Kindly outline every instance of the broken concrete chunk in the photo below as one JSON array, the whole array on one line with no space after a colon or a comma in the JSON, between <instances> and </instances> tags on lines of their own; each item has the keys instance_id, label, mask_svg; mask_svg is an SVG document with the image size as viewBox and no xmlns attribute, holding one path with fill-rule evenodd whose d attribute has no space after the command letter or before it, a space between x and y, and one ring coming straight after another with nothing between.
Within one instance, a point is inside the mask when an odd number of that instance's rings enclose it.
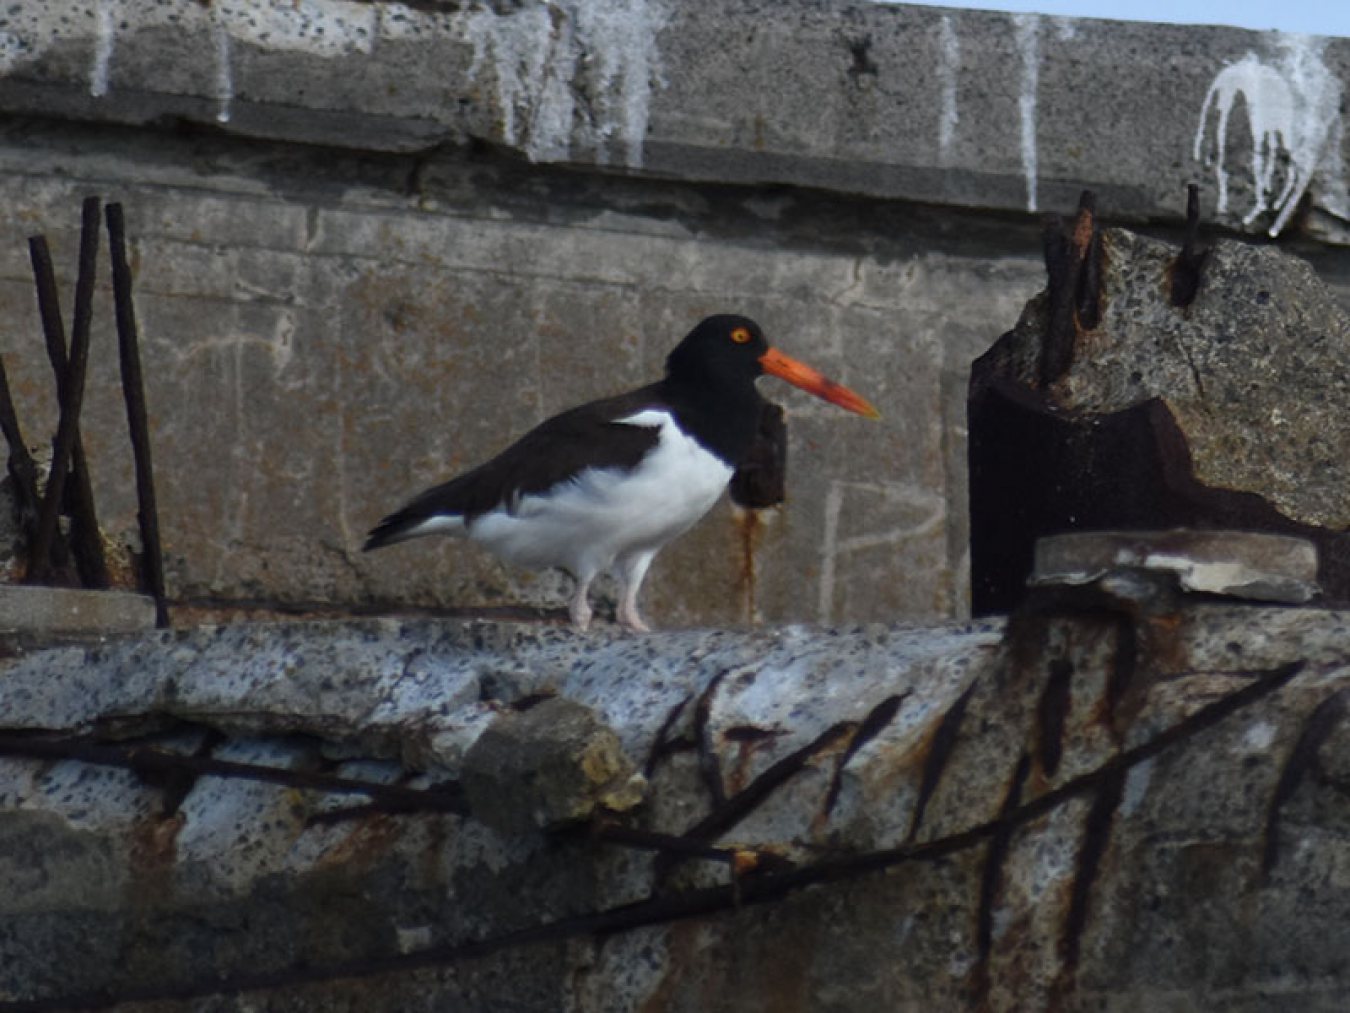
<instances>
[{"instance_id":1,"label":"broken concrete chunk","mask_svg":"<svg viewBox=\"0 0 1350 1013\"><path fill-rule=\"evenodd\" d=\"M489 727L466 753L461 777L472 815L497 831L505 833L532 831L585 820L600 808L622 812L642 802L646 782L623 751L618 735L588 707L554 696L522 711L505 712Z\"/></svg>"},{"instance_id":2,"label":"broken concrete chunk","mask_svg":"<svg viewBox=\"0 0 1350 1013\"><path fill-rule=\"evenodd\" d=\"M1034 569L1030 582L1033 586L1090 584L1122 570L1140 569L1174 574L1183 590L1261 601L1305 603L1320 593L1316 579L1318 562L1315 546L1308 540L1295 537L1239 531L1201 531L1179 529L1162 532L1077 532L1043 538L1036 543Z\"/></svg>"}]
</instances>

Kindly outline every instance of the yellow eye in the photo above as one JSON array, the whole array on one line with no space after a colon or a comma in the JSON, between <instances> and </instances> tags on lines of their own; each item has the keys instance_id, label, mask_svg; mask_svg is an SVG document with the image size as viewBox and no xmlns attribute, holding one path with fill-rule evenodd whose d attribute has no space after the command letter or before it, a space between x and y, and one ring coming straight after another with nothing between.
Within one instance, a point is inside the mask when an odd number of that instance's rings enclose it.
<instances>
[{"instance_id":1,"label":"yellow eye","mask_svg":"<svg viewBox=\"0 0 1350 1013\"><path fill-rule=\"evenodd\" d=\"M738 344L743 344L751 341L752 336L748 329L744 327L736 327L731 331L730 336L731 340Z\"/></svg>"}]
</instances>

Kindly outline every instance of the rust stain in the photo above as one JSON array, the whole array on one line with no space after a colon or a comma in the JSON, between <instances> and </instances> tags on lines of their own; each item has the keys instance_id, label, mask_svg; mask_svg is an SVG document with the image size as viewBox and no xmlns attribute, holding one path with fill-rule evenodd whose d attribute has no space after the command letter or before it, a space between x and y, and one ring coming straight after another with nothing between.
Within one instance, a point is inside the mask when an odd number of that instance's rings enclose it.
<instances>
[{"instance_id":1,"label":"rust stain","mask_svg":"<svg viewBox=\"0 0 1350 1013\"><path fill-rule=\"evenodd\" d=\"M764 524L759 511L754 509L734 510L733 517L739 551L739 566L737 582L737 590L741 598L744 617L747 622L753 623L756 617L757 579L756 557L758 546L762 538Z\"/></svg>"},{"instance_id":2,"label":"rust stain","mask_svg":"<svg viewBox=\"0 0 1350 1013\"><path fill-rule=\"evenodd\" d=\"M734 759L729 772L724 771L726 787L731 796L737 794L750 783L754 760L770 741L785 733L778 730L763 729L753 726L737 726L724 731L721 737L724 745L734 745L735 749Z\"/></svg>"},{"instance_id":3,"label":"rust stain","mask_svg":"<svg viewBox=\"0 0 1350 1013\"><path fill-rule=\"evenodd\" d=\"M398 822L387 813L374 813L362 819L340 840L320 857L314 866L318 869L330 869L338 867L354 867L359 870L369 868L386 855L401 832Z\"/></svg>"},{"instance_id":4,"label":"rust stain","mask_svg":"<svg viewBox=\"0 0 1350 1013\"><path fill-rule=\"evenodd\" d=\"M131 906L141 908L150 907L172 895L173 877L169 874L176 860L177 838L186 822L186 817L180 811L168 816L153 815L139 821L132 828L129 847L130 898Z\"/></svg>"}]
</instances>

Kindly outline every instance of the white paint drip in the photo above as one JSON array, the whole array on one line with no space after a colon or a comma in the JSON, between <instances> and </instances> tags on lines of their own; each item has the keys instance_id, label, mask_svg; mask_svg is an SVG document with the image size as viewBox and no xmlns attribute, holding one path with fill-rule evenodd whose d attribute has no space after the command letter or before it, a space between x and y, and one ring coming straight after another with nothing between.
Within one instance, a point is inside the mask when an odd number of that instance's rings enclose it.
<instances>
[{"instance_id":1,"label":"white paint drip","mask_svg":"<svg viewBox=\"0 0 1350 1013\"><path fill-rule=\"evenodd\" d=\"M216 89L217 109L216 118L218 122L227 123L231 117L231 106L234 93L232 71L232 38L219 13L221 7L217 5L212 7L212 30L214 34L216 47Z\"/></svg>"},{"instance_id":2,"label":"white paint drip","mask_svg":"<svg viewBox=\"0 0 1350 1013\"><path fill-rule=\"evenodd\" d=\"M504 140L523 149L532 160L547 161L569 158L574 144L592 145L601 164L614 160L631 167L641 166L652 88L661 82L656 38L668 19L656 0L563 0L502 15L487 9L471 10L460 16L461 31L474 50L468 76L475 81L488 69L495 79L497 103ZM578 103L578 95L590 96L587 102Z\"/></svg>"},{"instance_id":3,"label":"white paint drip","mask_svg":"<svg viewBox=\"0 0 1350 1013\"><path fill-rule=\"evenodd\" d=\"M97 11L97 30L94 49L94 60L90 73L90 94L94 97L102 97L108 93L110 70L115 41L116 25L112 6L113 0L99 0Z\"/></svg>"},{"instance_id":4,"label":"white paint drip","mask_svg":"<svg viewBox=\"0 0 1350 1013\"><path fill-rule=\"evenodd\" d=\"M1035 14L1017 14L1013 16L1017 46L1022 57L1022 75L1019 102L1021 129L1021 154L1024 175L1027 187L1027 211L1037 212L1037 171L1036 111L1039 71L1038 34L1040 17Z\"/></svg>"},{"instance_id":5,"label":"white paint drip","mask_svg":"<svg viewBox=\"0 0 1350 1013\"><path fill-rule=\"evenodd\" d=\"M1274 63L1265 63L1252 51L1222 69L1214 79L1204 98L1193 144L1193 157L1214 167L1218 185L1218 212L1228 212L1227 127L1240 96L1246 109L1252 142L1250 169L1255 191L1253 203L1241 221L1248 225L1267 212L1276 214L1268 232L1273 238L1285 227L1323 160L1337 177L1333 187L1343 196L1346 189L1338 149L1343 130L1340 109L1342 88L1338 78L1322 61L1327 38L1289 34L1276 35L1281 51ZM1206 145L1212 113L1215 121L1213 146Z\"/></svg>"},{"instance_id":6,"label":"white paint drip","mask_svg":"<svg viewBox=\"0 0 1350 1013\"><path fill-rule=\"evenodd\" d=\"M826 495L821 570L818 594L818 621L827 624L831 621L834 601L838 547L838 528L843 499L842 483L832 481Z\"/></svg>"},{"instance_id":7,"label":"white paint drip","mask_svg":"<svg viewBox=\"0 0 1350 1013\"><path fill-rule=\"evenodd\" d=\"M950 15L943 15L939 24L939 39L940 57L937 70L940 96L939 133L938 143L940 164L947 165L950 161L950 149L959 120L957 104L957 77L960 66L960 45Z\"/></svg>"}]
</instances>

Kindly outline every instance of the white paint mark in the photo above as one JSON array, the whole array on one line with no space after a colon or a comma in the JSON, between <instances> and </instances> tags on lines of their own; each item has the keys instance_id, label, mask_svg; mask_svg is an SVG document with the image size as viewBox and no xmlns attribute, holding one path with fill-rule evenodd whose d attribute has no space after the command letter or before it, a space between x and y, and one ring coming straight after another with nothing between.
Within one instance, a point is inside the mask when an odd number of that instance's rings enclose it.
<instances>
[{"instance_id":1,"label":"white paint mark","mask_svg":"<svg viewBox=\"0 0 1350 1013\"><path fill-rule=\"evenodd\" d=\"M1253 753L1265 753L1269 750L1275 739L1277 730L1271 722L1259 720L1247 728L1243 735L1242 743L1247 751Z\"/></svg>"},{"instance_id":2,"label":"white paint mark","mask_svg":"<svg viewBox=\"0 0 1350 1013\"><path fill-rule=\"evenodd\" d=\"M1273 63L1265 63L1252 51L1221 69L1205 95L1193 144L1193 157L1214 168L1218 186L1218 212L1228 212L1227 130L1230 116L1241 96L1247 113L1251 139L1250 171L1255 192L1253 202L1241 221L1248 225L1267 212L1276 216L1267 233L1274 238L1286 226L1324 158L1333 172L1341 172L1338 148L1343 129L1340 108L1342 89L1339 79L1322 61L1327 38L1288 34L1275 36L1282 51ZM1213 145L1207 147L1211 114L1216 113ZM1345 193L1344 180L1336 180L1340 193Z\"/></svg>"},{"instance_id":3,"label":"white paint mark","mask_svg":"<svg viewBox=\"0 0 1350 1013\"><path fill-rule=\"evenodd\" d=\"M1027 187L1027 210L1034 213L1037 209L1037 171L1036 112L1039 67L1038 40L1039 14L1017 14L1013 16L1017 45L1022 58L1022 74L1019 106L1021 125L1021 154L1024 175Z\"/></svg>"},{"instance_id":4,"label":"white paint mark","mask_svg":"<svg viewBox=\"0 0 1350 1013\"><path fill-rule=\"evenodd\" d=\"M960 46L958 37L953 27L951 15L943 15L939 24L939 39L940 57L937 70L940 96L939 135L939 162L943 165L950 164L950 149L959 120L957 104L957 78L960 67Z\"/></svg>"},{"instance_id":5,"label":"white paint mark","mask_svg":"<svg viewBox=\"0 0 1350 1013\"><path fill-rule=\"evenodd\" d=\"M641 166L652 90L661 80L656 38L668 19L656 0L568 0L500 15L489 9L474 9L460 16L461 32L474 49L469 78L476 80L486 71L494 77L503 139L522 148L531 160L548 161L569 158L575 144L593 147L600 163L616 160L630 167Z\"/></svg>"},{"instance_id":6,"label":"white paint mark","mask_svg":"<svg viewBox=\"0 0 1350 1013\"><path fill-rule=\"evenodd\" d=\"M1053 17L1049 19L1055 30L1056 36L1060 41L1071 41L1077 38L1078 30L1078 23L1076 18L1068 17Z\"/></svg>"},{"instance_id":7,"label":"white paint mark","mask_svg":"<svg viewBox=\"0 0 1350 1013\"><path fill-rule=\"evenodd\" d=\"M843 499L842 483L832 481L826 495L824 533L818 603L818 620L823 624L831 621L833 607L838 549L838 528Z\"/></svg>"},{"instance_id":8,"label":"white paint mark","mask_svg":"<svg viewBox=\"0 0 1350 1013\"><path fill-rule=\"evenodd\" d=\"M596 62L596 91L601 98L604 111L598 130L604 145L600 152L602 162L609 162L611 143L622 145L622 163L633 168L641 165L643 144L647 130L652 86L661 76L656 37L666 21L665 15L647 0L635 0L606 4L593 1L577 5L577 13L580 29Z\"/></svg>"},{"instance_id":9,"label":"white paint mark","mask_svg":"<svg viewBox=\"0 0 1350 1013\"><path fill-rule=\"evenodd\" d=\"M826 495L821 571L818 605L818 620L828 624L832 616L839 560L852 553L882 547L897 547L914 539L930 537L947 522L946 499L928 490L903 483L848 482L838 481L831 483ZM867 518L900 518L895 524L844 537L840 536L840 521L845 500L865 497Z\"/></svg>"},{"instance_id":10,"label":"white paint mark","mask_svg":"<svg viewBox=\"0 0 1350 1013\"><path fill-rule=\"evenodd\" d=\"M216 58L216 89L217 109L216 118L218 122L227 123L231 117L231 106L234 93L232 71L232 38L220 14L221 6L217 4L212 6L212 29L215 38Z\"/></svg>"},{"instance_id":11,"label":"white paint mark","mask_svg":"<svg viewBox=\"0 0 1350 1013\"><path fill-rule=\"evenodd\" d=\"M97 26L94 49L94 60L90 74L90 94L94 97L102 97L108 93L111 62L114 48L116 27L112 6L113 0L99 0L97 11Z\"/></svg>"},{"instance_id":12,"label":"white paint mark","mask_svg":"<svg viewBox=\"0 0 1350 1013\"><path fill-rule=\"evenodd\" d=\"M1146 799L1156 761L1151 757L1133 766L1127 774L1119 807L1119 814L1124 817L1132 816Z\"/></svg>"}]
</instances>

